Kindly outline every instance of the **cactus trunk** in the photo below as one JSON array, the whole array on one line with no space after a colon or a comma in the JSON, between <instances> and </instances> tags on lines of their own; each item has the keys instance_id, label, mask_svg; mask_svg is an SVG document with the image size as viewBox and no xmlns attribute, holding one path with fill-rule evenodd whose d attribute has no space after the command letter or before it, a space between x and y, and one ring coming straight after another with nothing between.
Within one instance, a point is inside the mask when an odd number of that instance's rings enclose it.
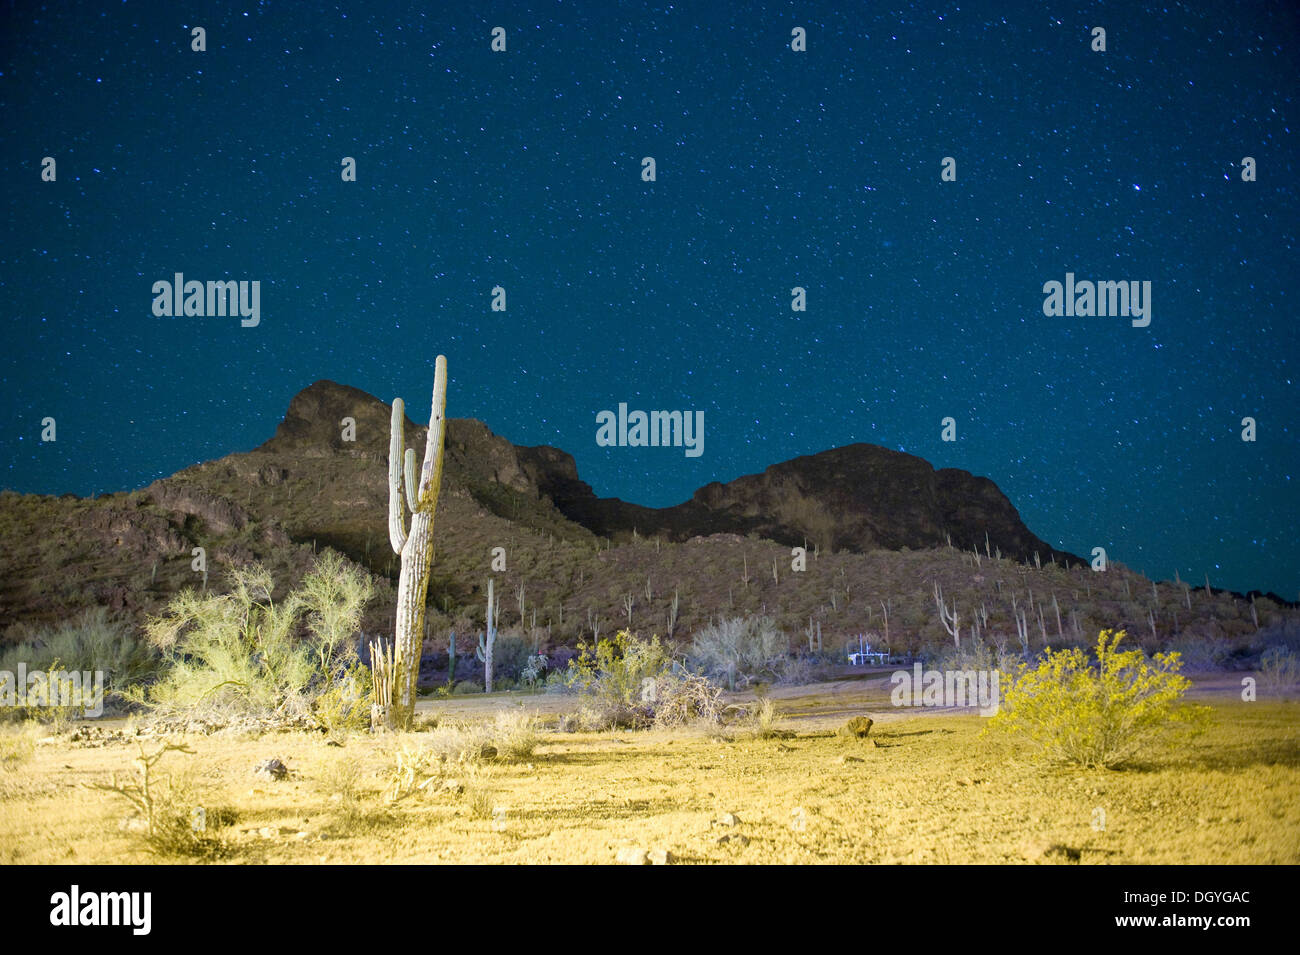
<instances>
[{"instance_id":1,"label":"cactus trunk","mask_svg":"<svg viewBox=\"0 0 1300 955\"><path fill-rule=\"evenodd\" d=\"M393 729L408 726L413 714L420 660L423 647L425 609L432 558L433 525L442 473L445 428L446 358L437 356L431 415L422 468L417 478L414 448L403 452L405 417L402 399L394 399L391 423L389 466L389 524L390 542L401 563L395 620L394 660L391 701L382 715L384 724ZM405 529L408 505L411 513L409 532ZM403 476L405 480L405 499L403 495Z\"/></svg>"}]
</instances>

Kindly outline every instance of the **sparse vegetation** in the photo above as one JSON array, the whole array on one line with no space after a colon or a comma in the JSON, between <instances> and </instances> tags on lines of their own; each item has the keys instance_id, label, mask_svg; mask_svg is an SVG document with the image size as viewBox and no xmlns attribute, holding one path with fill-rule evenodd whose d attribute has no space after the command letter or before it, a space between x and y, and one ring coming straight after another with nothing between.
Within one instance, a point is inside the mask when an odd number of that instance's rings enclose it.
<instances>
[{"instance_id":1,"label":"sparse vegetation","mask_svg":"<svg viewBox=\"0 0 1300 955\"><path fill-rule=\"evenodd\" d=\"M0 771L8 773L16 772L33 758L35 750L35 740L32 724L11 726L0 726Z\"/></svg>"},{"instance_id":2,"label":"sparse vegetation","mask_svg":"<svg viewBox=\"0 0 1300 955\"><path fill-rule=\"evenodd\" d=\"M187 740L202 756L167 755L180 764L201 759L203 806L229 805L221 838L235 861L312 865L374 863L611 863L618 845L661 845L679 858L705 863L1258 863L1300 863L1300 751L1295 742L1293 702L1241 702L1235 684L1213 703L1219 717L1201 736L1158 751L1126 772L1044 768L1031 758L1036 744L1016 734L981 737L979 716L893 710L883 678L774 693L779 729L796 734L786 739L758 739L742 722L734 733L683 732L552 734L528 763L495 759L429 768L438 781L392 804L382 798L393 749L402 743L428 745L431 733L352 737L341 750L320 733L295 732L258 738L229 733ZM120 827L126 802L116 795L89 794L70 782L106 781L137 753L132 740L77 742L38 745L19 771L0 776L0 859L12 863L118 863L138 858L142 832ZM431 704L442 725L469 723L488 728L496 721L491 699L457 698ZM306 768L301 783L249 783L249 768L268 755L268 742ZM848 747L834 733L848 710L881 716L871 733L879 747ZM533 696L527 703L548 713L568 712L577 699ZM343 783L332 782L324 763L347 772ZM713 824L725 812L740 820L723 830ZM1104 831L1091 825L1099 806L1107 813Z\"/></svg>"},{"instance_id":3,"label":"sparse vegetation","mask_svg":"<svg viewBox=\"0 0 1300 955\"><path fill-rule=\"evenodd\" d=\"M111 615L104 607L92 607L61 624L38 627L17 627L9 635L19 639L19 643L0 652L0 671L16 673L21 662L29 672L64 670L103 674L105 694L117 695L134 685L154 678L160 663L159 653L146 642L138 639L125 619Z\"/></svg>"},{"instance_id":4,"label":"sparse vegetation","mask_svg":"<svg viewBox=\"0 0 1300 955\"><path fill-rule=\"evenodd\" d=\"M775 702L769 696L760 696L748 715L748 728L754 737L760 739L770 739L777 736L781 733L777 728L778 710Z\"/></svg>"},{"instance_id":5,"label":"sparse vegetation","mask_svg":"<svg viewBox=\"0 0 1300 955\"><path fill-rule=\"evenodd\" d=\"M1261 686L1268 693L1277 694L1293 689L1300 683L1300 657L1285 647L1271 647L1261 655L1258 672Z\"/></svg>"},{"instance_id":6,"label":"sparse vegetation","mask_svg":"<svg viewBox=\"0 0 1300 955\"><path fill-rule=\"evenodd\" d=\"M765 616L726 617L699 630L695 635L688 656L689 661L711 678L723 683L732 690L755 681L774 682L780 678L789 653L789 639L776 625L772 618Z\"/></svg>"},{"instance_id":7,"label":"sparse vegetation","mask_svg":"<svg viewBox=\"0 0 1300 955\"><path fill-rule=\"evenodd\" d=\"M155 773L155 768L167 754L173 752L193 755L194 751L185 744L163 741L150 753L142 742L134 764L134 778L119 781L116 772L109 783L92 783L90 788L117 794L134 807L135 815L125 820L126 828L137 833L148 851L161 856L191 856L212 858L222 854L224 847L217 830L231 819L229 810L216 810L200 805L189 785L179 782L175 775Z\"/></svg>"},{"instance_id":8,"label":"sparse vegetation","mask_svg":"<svg viewBox=\"0 0 1300 955\"><path fill-rule=\"evenodd\" d=\"M670 671L672 664L670 656L657 637L643 639L623 629L611 639L600 639L593 648L584 644L578 658L570 663L568 685L577 689L581 697L580 722L587 728L597 730L619 727L635 728L648 726L654 721L657 682Z\"/></svg>"},{"instance_id":9,"label":"sparse vegetation","mask_svg":"<svg viewBox=\"0 0 1300 955\"><path fill-rule=\"evenodd\" d=\"M345 831L354 826L364 813L361 802L360 782L362 773L358 762L352 755L340 755L336 753L321 758L317 771L320 791L326 795L332 807L334 815L340 827Z\"/></svg>"},{"instance_id":10,"label":"sparse vegetation","mask_svg":"<svg viewBox=\"0 0 1300 955\"><path fill-rule=\"evenodd\" d=\"M532 758L542 739L535 717L521 711L503 711L497 713L492 730L492 743L501 758L519 761Z\"/></svg>"},{"instance_id":11,"label":"sparse vegetation","mask_svg":"<svg viewBox=\"0 0 1300 955\"><path fill-rule=\"evenodd\" d=\"M137 696L163 714L271 715L284 717L309 716L322 694L331 694L321 703L327 725L335 729L358 722L360 712L369 713L349 638L358 631L362 609L373 592L368 578L354 568L346 567L336 554L325 553L297 590L278 603L272 599L273 583L269 573L259 565L231 570L229 594L204 594L186 590L169 605L167 613L150 621L147 630L151 642L165 654L165 672L159 681Z\"/></svg>"},{"instance_id":12,"label":"sparse vegetation","mask_svg":"<svg viewBox=\"0 0 1300 955\"><path fill-rule=\"evenodd\" d=\"M1179 673L1181 662L1176 653L1160 654L1149 660L1140 649L1120 650L1118 646L1125 633L1102 630L1097 643L1095 669L1082 649L1045 651L1041 663L1034 667L1022 663L1015 672L1002 675L1001 707L989 722L989 730L1005 730L1028 737L1047 759L1092 768L1114 768L1141 756L1151 755L1155 744L1179 728L1191 731L1203 730L1208 711L1204 706L1175 706L1191 683Z\"/></svg>"}]
</instances>

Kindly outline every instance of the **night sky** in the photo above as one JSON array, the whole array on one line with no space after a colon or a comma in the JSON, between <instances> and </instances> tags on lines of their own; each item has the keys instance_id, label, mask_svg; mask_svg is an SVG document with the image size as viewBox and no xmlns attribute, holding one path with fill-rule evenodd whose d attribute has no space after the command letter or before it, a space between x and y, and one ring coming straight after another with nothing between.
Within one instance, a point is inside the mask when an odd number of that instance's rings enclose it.
<instances>
[{"instance_id":1,"label":"night sky","mask_svg":"<svg viewBox=\"0 0 1300 955\"><path fill-rule=\"evenodd\" d=\"M0 485L26 492L91 494L135 488L196 462L251 448L270 437L295 392L324 377L407 403L410 416L426 421L436 354L449 356L448 415L479 418L512 442L563 447L598 494L657 506L794 456L863 440L993 478L1037 535L1078 554L1103 545L1111 558L1152 575L1297 596L1300 544L1297 498L1296 106L1300 9L1293 3L862 3L724 4L566 3L16 3L0 11L0 118L4 232L0 253ZM597 448L595 414L622 402L637 408L705 411L705 454L689 459L680 448ZM261 325L245 329L237 317L155 317L151 286L179 272L198 280L260 280ZM1043 283L1076 279L1152 282L1151 326L1136 329L1126 317L1045 317ZM41 444L41 418L57 419L57 442ZM1241 441L1242 417L1258 419L1258 441ZM205 27L207 52L191 51L191 27ZM357 159L357 182L341 181L342 157ZM807 29L807 53L790 50L793 28ZM944 416L956 419L957 442L939 440ZM41 181L42 157L57 159L57 181ZM793 287L807 289L807 312L791 311ZM1258 161L1257 182L1241 181L1244 156ZM1106 28L1106 53L1090 49L1094 26ZM490 50L494 26L506 28L506 52ZM641 180L644 156L656 158L657 182ZM940 181L945 156L956 159L956 182ZM506 288L507 311L490 309L496 285Z\"/></svg>"}]
</instances>

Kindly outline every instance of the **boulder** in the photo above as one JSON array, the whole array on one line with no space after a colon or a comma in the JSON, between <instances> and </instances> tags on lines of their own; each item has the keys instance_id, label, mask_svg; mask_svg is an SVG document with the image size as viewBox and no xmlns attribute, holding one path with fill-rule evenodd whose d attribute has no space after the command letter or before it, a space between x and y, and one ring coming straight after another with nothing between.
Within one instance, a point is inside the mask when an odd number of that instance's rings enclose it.
<instances>
[{"instance_id":1,"label":"boulder","mask_svg":"<svg viewBox=\"0 0 1300 955\"><path fill-rule=\"evenodd\" d=\"M867 739L874 720L864 716L858 716L851 719L839 729L838 735L849 738L860 739Z\"/></svg>"}]
</instances>

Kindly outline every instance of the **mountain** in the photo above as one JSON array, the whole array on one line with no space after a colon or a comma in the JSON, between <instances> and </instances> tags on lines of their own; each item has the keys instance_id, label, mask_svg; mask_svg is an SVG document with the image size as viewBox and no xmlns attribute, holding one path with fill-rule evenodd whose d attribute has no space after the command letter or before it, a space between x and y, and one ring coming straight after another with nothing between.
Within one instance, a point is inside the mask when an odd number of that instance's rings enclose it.
<instances>
[{"instance_id":1,"label":"mountain","mask_svg":"<svg viewBox=\"0 0 1300 955\"><path fill-rule=\"evenodd\" d=\"M1107 574L1093 574L1076 556L1053 551L1027 528L993 481L871 445L856 444L778 463L759 474L704 486L683 504L657 510L594 495L568 454L552 447L517 447L476 420L449 419L429 597L431 633L481 627L486 579L495 574L506 624L568 643L619 624L681 637L721 614L767 613L794 634L815 621L832 637L883 625L886 606L893 633L909 640L944 640L930 590L937 581L966 614L979 607L989 627L1014 634L1012 594L1023 601L1060 598L1060 624L1053 610L1038 626L1042 634L1117 625L1148 633L1153 608L1156 630L1176 634L1203 617L1219 633L1253 627L1249 606L1229 595L1151 582L1113 562ZM372 574L377 588L365 624L368 632L390 630L400 563L389 547L387 528L389 405L358 389L322 380L295 394L273 436L255 449L196 464L138 490L86 498L0 492L0 643L20 640L36 625L58 622L91 605L103 605L139 620L186 587L221 588L224 567L260 560L286 588L311 566L316 551L329 546ZM426 426L406 421L406 446L423 450ZM806 572L791 572L791 546L809 547ZM493 548L505 548L507 570L492 570ZM428 396L411 396L410 410L427 409ZM197 568L196 548L202 548L208 575Z\"/></svg>"},{"instance_id":2,"label":"mountain","mask_svg":"<svg viewBox=\"0 0 1300 955\"><path fill-rule=\"evenodd\" d=\"M688 502L655 510L611 498L598 498L566 468L553 479L543 471L538 485L564 515L602 537L631 532L678 541L714 533L754 534L786 545L816 545L821 549L860 552L938 547L950 542L964 548L995 549L1015 558L1083 562L1075 555L1057 551L1030 532L1011 503L991 480L956 469L936 469L919 457L869 444L855 444L774 464L761 474L744 476L728 483L713 482L699 489Z\"/></svg>"},{"instance_id":3,"label":"mountain","mask_svg":"<svg viewBox=\"0 0 1300 955\"><path fill-rule=\"evenodd\" d=\"M713 534L755 535L791 546L807 543L824 549L860 552L938 547L950 542L962 548L995 549L1018 559L1052 560L1053 548L1030 532L1011 503L991 480L956 469L936 469L919 457L868 444L855 444L777 463L762 473L700 488L687 503L657 510L611 498L598 498L579 476L573 456L553 447L518 447L491 433L478 421L449 419L446 472L481 497L492 483L517 491L600 537L637 534L681 541ZM386 461L390 407L355 389L322 380L294 397L276 435L258 450L269 452L329 447L336 452L345 450L338 421L350 416L356 421L357 448ZM422 450L426 428L410 426L406 440ZM1081 564L1078 556L1056 551L1056 559Z\"/></svg>"}]
</instances>

